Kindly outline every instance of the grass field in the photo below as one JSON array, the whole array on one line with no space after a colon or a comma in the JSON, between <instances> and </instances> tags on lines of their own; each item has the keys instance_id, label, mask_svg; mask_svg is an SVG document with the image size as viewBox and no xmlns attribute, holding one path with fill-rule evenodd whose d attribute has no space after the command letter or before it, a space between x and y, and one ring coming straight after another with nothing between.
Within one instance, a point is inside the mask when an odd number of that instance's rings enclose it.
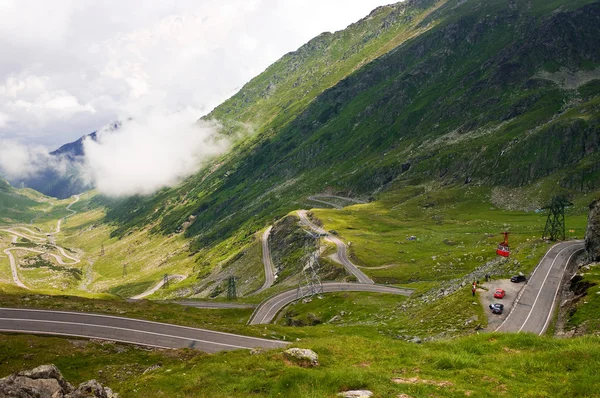
<instances>
[{"instance_id":1,"label":"grass field","mask_svg":"<svg viewBox=\"0 0 600 398\"><path fill-rule=\"evenodd\" d=\"M75 383L94 378L126 397L250 397L254 396L285 397L334 397L339 392L352 389L370 389L378 397L455 397L460 396L483 397L597 397L600 380L596 370L600 364L600 341L598 337L559 340L528 335L484 334L430 343L416 344L395 340L373 333L364 333L352 336L336 334L332 329L328 336L296 342L295 346L311 348L319 354L320 367L301 368L284 360L279 349L253 355L248 350L210 355L187 350L171 351L150 350L117 344L32 336L0 335L0 376L45 363L56 363L68 380ZM157 369L144 373L151 365L159 365Z\"/></svg>"},{"instance_id":2,"label":"grass field","mask_svg":"<svg viewBox=\"0 0 600 398\"><path fill-rule=\"evenodd\" d=\"M407 285L414 283L437 282L463 276L479 266L497 257L495 250L502 237L500 233L505 230L510 232L511 260L516 261L523 272L530 272L550 246L541 239L546 219L546 212L501 209L491 203L491 188L465 186L454 188L427 191L423 188L413 187L385 194L375 202L347 207L341 210L329 209L313 209L314 215L323 222L326 229L336 231L343 240L349 244L351 257L354 262L363 266L363 270L377 282ZM583 206L579 205L567 215L568 238L582 238L587 224L587 214L580 210ZM390 266L385 268L369 270L369 267ZM417 240L409 240L413 235Z\"/></svg>"}]
</instances>

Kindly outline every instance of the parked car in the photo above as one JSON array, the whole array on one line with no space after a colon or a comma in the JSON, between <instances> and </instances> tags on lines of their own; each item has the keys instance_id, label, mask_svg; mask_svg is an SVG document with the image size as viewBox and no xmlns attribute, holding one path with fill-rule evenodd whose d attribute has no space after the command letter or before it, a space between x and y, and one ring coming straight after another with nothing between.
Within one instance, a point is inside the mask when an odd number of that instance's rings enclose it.
<instances>
[{"instance_id":1,"label":"parked car","mask_svg":"<svg viewBox=\"0 0 600 398\"><path fill-rule=\"evenodd\" d=\"M498 288L497 288L494 293L494 298L498 298L500 299L504 298L505 294L505 290Z\"/></svg>"},{"instance_id":2,"label":"parked car","mask_svg":"<svg viewBox=\"0 0 600 398\"><path fill-rule=\"evenodd\" d=\"M511 282L517 283L524 282L526 281L526 277L523 275L516 275L511 277Z\"/></svg>"},{"instance_id":3,"label":"parked car","mask_svg":"<svg viewBox=\"0 0 600 398\"><path fill-rule=\"evenodd\" d=\"M494 314L501 314L503 313L504 305L499 303L493 303L489 305L489 307Z\"/></svg>"}]
</instances>

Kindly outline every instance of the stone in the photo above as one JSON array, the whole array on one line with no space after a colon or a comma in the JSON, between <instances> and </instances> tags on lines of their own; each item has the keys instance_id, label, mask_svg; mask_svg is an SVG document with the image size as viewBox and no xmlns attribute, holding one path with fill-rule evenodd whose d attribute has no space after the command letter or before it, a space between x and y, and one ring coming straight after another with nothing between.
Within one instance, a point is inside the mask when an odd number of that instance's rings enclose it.
<instances>
[{"instance_id":1,"label":"stone","mask_svg":"<svg viewBox=\"0 0 600 398\"><path fill-rule=\"evenodd\" d=\"M283 352L285 358L294 363L300 366L305 367L314 367L319 366L318 355L313 351L309 349L291 348Z\"/></svg>"},{"instance_id":2,"label":"stone","mask_svg":"<svg viewBox=\"0 0 600 398\"><path fill-rule=\"evenodd\" d=\"M591 262L596 261L600 261L600 200L597 200L589 205L590 211L588 217L588 225L585 236L585 247L588 259Z\"/></svg>"},{"instance_id":3,"label":"stone","mask_svg":"<svg viewBox=\"0 0 600 398\"><path fill-rule=\"evenodd\" d=\"M31 370L24 371L11 375L0 380L0 397L33 398L118 398L118 394L114 393L111 389L105 388L95 380L91 380L82 384L76 389L64 379L57 367L53 365L43 365Z\"/></svg>"},{"instance_id":4,"label":"stone","mask_svg":"<svg viewBox=\"0 0 600 398\"><path fill-rule=\"evenodd\" d=\"M372 392L368 390L350 390L352 391L347 391L336 394L340 397L347 398L368 398L372 396L373 396L373 392Z\"/></svg>"},{"instance_id":5,"label":"stone","mask_svg":"<svg viewBox=\"0 0 600 398\"><path fill-rule=\"evenodd\" d=\"M55 365L52 364L48 365L42 365L31 370L23 371L18 373L18 375L27 378L36 380L39 379L54 379L60 386L65 392L70 392L74 390L73 386L66 381L59 370Z\"/></svg>"},{"instance_id":6,"label":"stone","mask_svg":"<svg viewBox=\"0 0 600 398\"><path fill-rule=\"evenodd\" d=\"M101 398L109 398L103 386L94 379L89 381L82 383L78 386L77 390L69 394L65 395L65 398Z\"/></svg>"}]
</instances>

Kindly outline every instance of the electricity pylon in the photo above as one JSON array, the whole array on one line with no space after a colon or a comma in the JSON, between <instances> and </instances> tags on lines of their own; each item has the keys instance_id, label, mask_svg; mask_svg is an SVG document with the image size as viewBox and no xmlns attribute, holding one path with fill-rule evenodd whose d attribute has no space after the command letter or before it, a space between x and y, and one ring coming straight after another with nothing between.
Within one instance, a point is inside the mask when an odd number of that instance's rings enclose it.
<instances>
[{"instance_id":1,"label":"electricity pylon","mask_svg":"<svg viewBox=\"0 0 600 398\"><path fill-rule=\"evenodd\" d=\"M543 208L544 209L548 209L548 215L544 231L543 238L554 241L559 240L565 240L565 220L564 211L565 207L574 205L562 196L555 196L552 200L550 205Z\"/></svg>"},{"instance_id":2,"label":"electricity pylon","mask_svg":"<svg viewBox=\"0 0 600 398\"><path fill-rule=\"evenodd\" d=\"M228 278L228 282L227 299L230 300L236 300L237 298L236 284L236 280L235 276L231 276Z\"/></svg>"}]
</instances>

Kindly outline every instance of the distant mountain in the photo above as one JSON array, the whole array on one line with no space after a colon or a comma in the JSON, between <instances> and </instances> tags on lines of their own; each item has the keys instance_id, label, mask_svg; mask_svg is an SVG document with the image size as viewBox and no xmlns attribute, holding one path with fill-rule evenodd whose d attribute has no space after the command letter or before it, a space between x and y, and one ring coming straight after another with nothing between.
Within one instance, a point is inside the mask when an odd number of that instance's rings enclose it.
<instances>
[{"instance_id":1,"label":"distant mountain","mask_svg":"<svg viewBox=\"0 0 600 398\"><path fill-rule=\"evenodd\" d=\"M56 156L65 156L68 158L73 160L83 156L84 154L83 142L86 138L90 138L94 141L96 141L97 133L96 131L81 137L75 141L64 145L49 154Z\"/></svg>"},{"instance_id":2,"label":"distant mountain","mask_svg":"<svg viewBox=\"0 0 600 398\"><path fill-rule=\"evenodd\" d=\"M40 171L35 175L28 178L20 179L16 179L10 182L15 186L32 188L46 195L62 199L67 198L71 196L93 188L92 184L81 177L81 173L84 157L84 153L83 140L90 138L95 141L97 138L98 130L81 137L75 141L64 145L49 154L52 156L58 158L64 161L65 169L61 170L51 167ZM104 128L110 130L116 130L120 128L122 122L114 122Z\"/></svg>"}]
</instances>

